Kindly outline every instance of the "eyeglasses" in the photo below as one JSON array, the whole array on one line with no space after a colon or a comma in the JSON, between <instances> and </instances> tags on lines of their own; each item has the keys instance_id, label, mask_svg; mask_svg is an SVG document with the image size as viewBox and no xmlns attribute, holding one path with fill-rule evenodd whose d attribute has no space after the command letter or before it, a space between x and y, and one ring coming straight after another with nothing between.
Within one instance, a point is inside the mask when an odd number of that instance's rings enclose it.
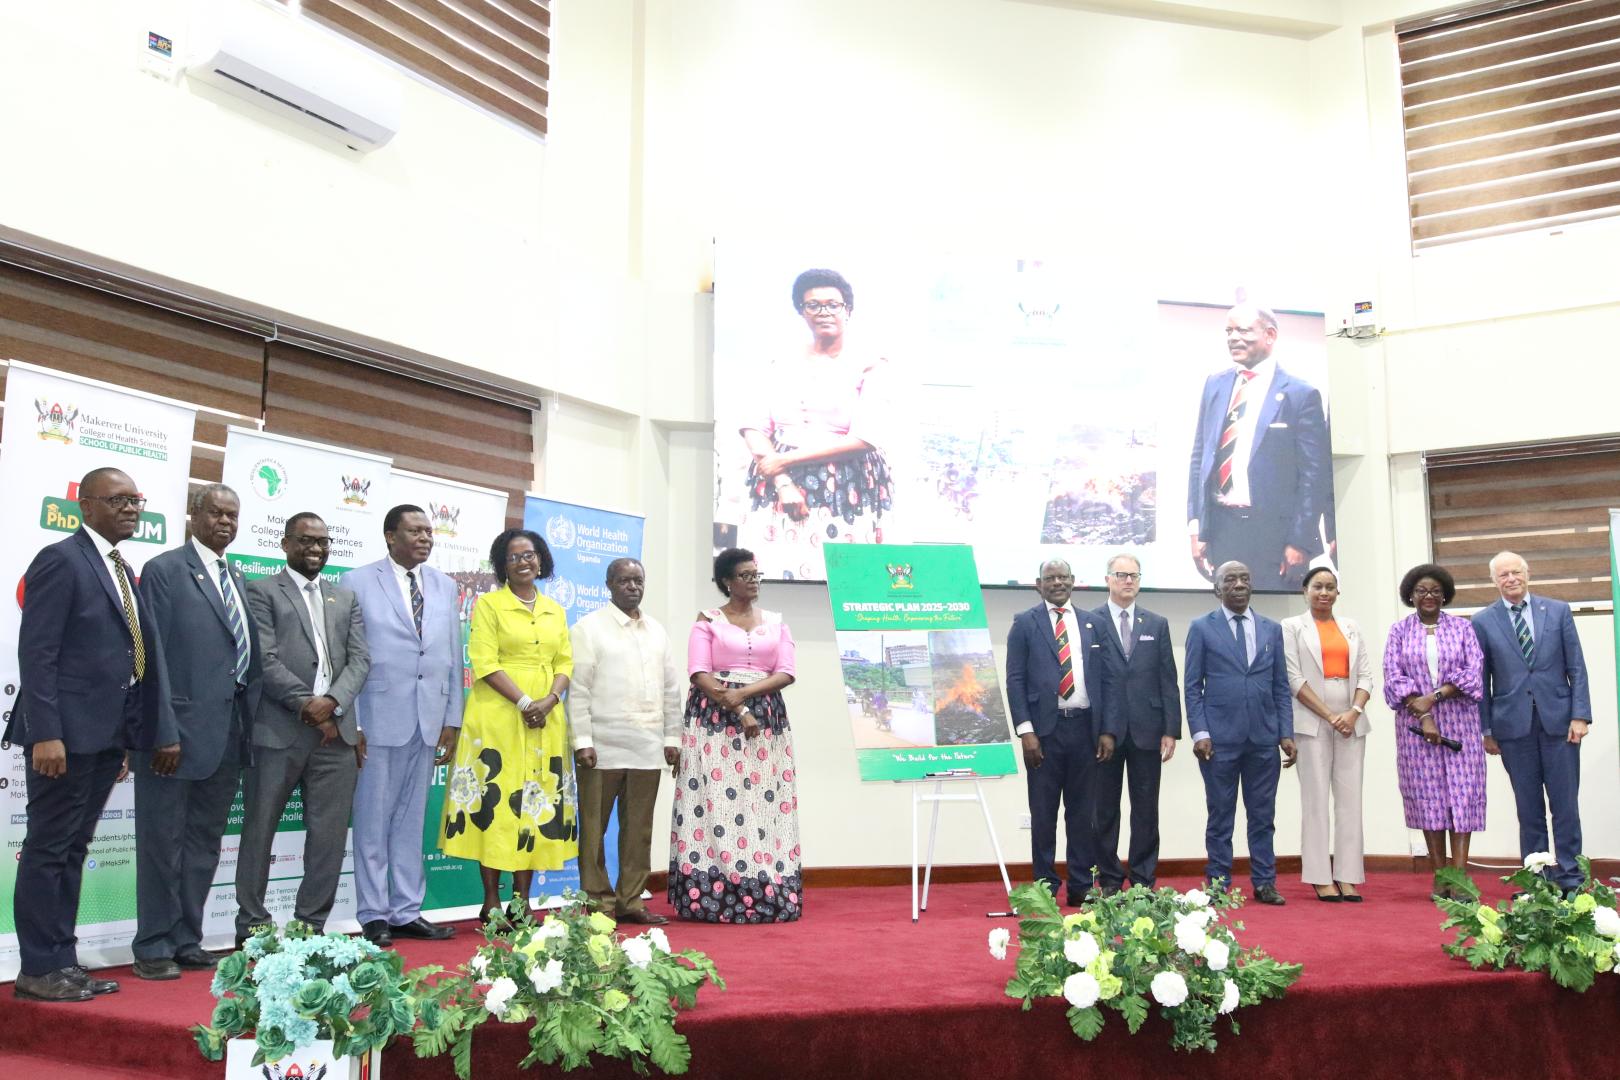
<instances>
[{"instance_id":1,"label":"eyeglasses","mask_svg":"<svg viewBox=\"0 0 1620 1080\"><path fill-rule=\"evenodd\" d=\"M744 572L734 575L736 579L746 583L758 583L764 579L764 575L756 571Z\"/></svg>"},{"instance_id":2,"label":"eyeglasses","mask_svg":"<svg viewBox=\"0 0 1620 1080\"><path fill-rule=\"evenodd\" d=\"M846 306L842 301L835 300L826 302L814 301L807 301L800 305L801 311L808 314L817 315L824 313L837 313L845 310Z\"/></svg>"},{"instance_id":3,"label":"eyeglasses","mask_svg":"<svg viewBox=\"0 0 1620 1080\"><path fill-rule=\"evenodd\" d=\"M516 552L507 553L506 561L509 564L534 563L539 563L539 556L537 552L532 550Z\"/></svg>"},{"instance_id":4,"label":"eyeglasses","mask_svg":"<svg viewBox=\"0 0 1620 1080\"><path fill-rule=\"evenodd\" d=\"M1413 597L1430 598L1444 598L1444 590L1437 588L1420 588L1413 589Z\"/></svg>"},{"instance_id":5,"label":"eyeglasses","mask_svg":"<svg viewBox=\"0 0 1620 1080\"><path fill-rule=\"evenodd\" d=\"M1108 575L1119 582L1126 582L1139 581L1141 577L1140 572L1112 572Z\"/></svg>"},{"instance_id":6,"label":"eyeglasses","mask_svg":"<svg viewBox=\"0 0 1620 1080\"><path fill-rule=\"evenodd\" d=\"M331 545L331 539L327 537L293 536L286 538L298 547L328 549Z\"/></svg>"},{"instance_id":7,"label":"eyeglasses","mask_svg":"<svg viewBox=\"0 0 1620 1080\"><path fill-rule=\"evenodd\" d=\"M148 500L143 496L114 495L116 496L81 496L79 501L82 503L88 501L97 501L106 503L109 507L115 510L121 510L132 508L139 510L143 509Z\"/></svg>"}]
</instances>

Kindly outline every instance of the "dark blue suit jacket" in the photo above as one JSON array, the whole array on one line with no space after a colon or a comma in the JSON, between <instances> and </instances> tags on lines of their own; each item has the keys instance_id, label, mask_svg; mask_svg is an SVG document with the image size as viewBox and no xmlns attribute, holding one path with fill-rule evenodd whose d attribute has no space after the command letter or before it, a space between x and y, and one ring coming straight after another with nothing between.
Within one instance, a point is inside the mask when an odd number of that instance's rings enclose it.
<instances>
[{"instance_id":1,"label":"dark blue suit jacket","mask_svg":"<svg viewBox=\"0 0 1620 1080\"><path fill-rule=\"evenodd\" d=\"M1110 608L1105 604L1091 613L1092 619L1107 628L1100 632L1103 646L1096 654L1101 662L1105 698L1108 709L1119 715L1106 721L1106 730L1128 732L1135 747L1157 749L1161 737L1181 738L1181 698L1168 620L1137 605L1132 626L1132 652L1127 660Z\"/></svg>"},{"instance_id":2,"label":"dark blue suit jacket","mask_svg":"<svg viewBox=\"0 0 1620 1080\"><path fill-rule=\"evenodd\" d=\"M151 609L136 600L146 657L138 722L127 731L120 714L133 664L133 643L116 583L90 537L82 527L72 535L39 551L24 576L24 602L19 633L20 687L6 737L21 746L62 739L69 754L86 754L118 749L151 749L178 741L171 712L161 636Z\"/></svg>"},{"instance_id":3,"label":"dark blue suit jacket","mask_svg":"<svg viewBox=\"0 0 1620 1080\"><path fill-rule=\"evenodd\" d=\"M1249 488L1253 513L1277 519L1288 544L1310 555L1322 553L1319 519L1332 501L1331 447L1320 391L1278 367L1265 398L1249 405L1260 409L1249 467ZM1235 367L1209 377L1205 383L1191 456L1188 490L1188 520L1198 520L1207 530L1214 504L1212 490L1216 453L1237 374Z\"/></svg>"},{"instance_id":4,"label":"dark blue suit jacket","mask_svg":"<svg viewBox=\"0 0 1620 1080\"><path fill-rule=\"evenodd\" d=\"M235 640L216 584L217 565L205 565L190 540L182 547L162 553L145 564L140 584L140 598L143 608L150 611L162 633L172 708L183 752L174 778L196 781L214 775L223 756L235 706ZM247 630L251 650L243 703L243 722L249 725L260 694L261 658L256 626L246 605L246 584L239 570L229 568L241 604L239 613Z\"/></svg>"},{"instance_id":5,"label":"dark blue suit jacket","mask_svg":"<svg viewBox=\"0 0 1620 1080\"><path fill-rule=\"evenodd\" d=\"M1274 746L1294 736L1293 713L1281 627L1250 608L1246 614L1251 624L1244 628L1256 635L1255 660L1249 664L1228 624L1223 610L1218 608L1190 624L1186 642L1185 702L1189 734L1207 730L1215 748L1246 744Z\"/></svg>"},{"instance_id":6,"label":"dark blue suit jacket","mask_svg":"<svg viewBox=\"0 0 1620 1080\"><path fill-rule=\"evenodd\" d=\"M1052 734L1058 720L1058 687L1061 675L1056 644L1045 600L1015 617L1008 634L1006 667L1009 708L1015 724L1033 723L1035 734L1042 739ZM1094 614L1070 605L1067 621L1072 658L1077 656L1093 717L1093 725L1098 734L1112 734L1118 742L1124 730L1108 727L1109 712L1102 676L1102 631Z\"/></svg>"},{"instance_id":7,"label":"dark blue suit jacket","mask_svg":"<svg viewBox=\"0 0 1620 1080\"><path fill-rule=\"evenodd\" d=\"M1532 712L1539 720L1542 728L1548 735L1566 735L1571 719L1592 719L1586 667L1570 609L1565 602L1529 594L1534 640L1533 667L1526 667L1510 615L1499 599L1474 614L1472 622L1484 655L1483 674L1484 692L1480 705L1482 732L1500 740L1526 737L1532 733Z\"/></svg>"}]
</instances>

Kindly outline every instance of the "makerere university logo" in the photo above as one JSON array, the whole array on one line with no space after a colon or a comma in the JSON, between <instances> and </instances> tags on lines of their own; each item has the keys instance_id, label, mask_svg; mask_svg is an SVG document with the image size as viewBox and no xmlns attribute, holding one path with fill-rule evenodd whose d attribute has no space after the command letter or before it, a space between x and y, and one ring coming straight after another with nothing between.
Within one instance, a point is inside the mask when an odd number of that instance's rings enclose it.
<instances>
[{"instance_id":1,"label":"makerere university logo","mask_svg":"<svg viewBox=\"0 0 1620 1080\"><path fill-rule=\"evenodd\" d=\"M283 495L288 485L288 473L284 465L271 457L257 461L250 472L250 484L254 492L264 501L275 501Z\"/></svg>"},{"instance_id":2,"label":"makerere university logo","mask_svg":"<svg viewBox=\"0 0 1620 1080\"><path fill-rule=\"evenodd\" d=\"M429 509L432 520L433 530L436 535L454 539L458 533L459 518L461 511L459 507L453 507L447 504L434 505L430 504Z\"/></svg>"},{"instance_id":3,"label":"makerere university logo","mask_svg":"<svg viewBox=\"0 0 1620 1080\"><path fill-rule=\"evenodd\" d=\"M576 539L576 528L571 518L560 514L549 517L545 524L546 540L551 547L565 550L570 549L574 546Z\"/></svg>"},{"instance_id":4,"label":"makerere university logo","mask_svg":"<svg viewBox=\"0 0 1620 1080\"><path fill-rule=\"evenodd\" d=\"M903 589L915 589L913 580L911 563L904 564L887 564L886 569L891 579L890 590Z\"/></svg>"},{"instance_id":5,"label":"makerere university logo","mask_svg":"<svg viewBox=\"0 0 1620 1080\"><path fill-rule=\"evenodd\" d=\"M38 414L39 436L41 440L58 441L66 445L73 444L75 432L75 423L79 415L79 410L71 403L65 406L59 403L51 403L40 397L35 403Z\"/></svg>"},{"instance_id":6,"label":"makerere university logo","mask_svg":"<svg viewBox=\"0 0 1620 1080\"><path fill-rule=\"evenodd\" d=\"M341 477L342 496L341 501L343 505L358 508L364 508L367 504L371 481L358 476L352 477L346 475Z\"/></svg>"}]
</instances>

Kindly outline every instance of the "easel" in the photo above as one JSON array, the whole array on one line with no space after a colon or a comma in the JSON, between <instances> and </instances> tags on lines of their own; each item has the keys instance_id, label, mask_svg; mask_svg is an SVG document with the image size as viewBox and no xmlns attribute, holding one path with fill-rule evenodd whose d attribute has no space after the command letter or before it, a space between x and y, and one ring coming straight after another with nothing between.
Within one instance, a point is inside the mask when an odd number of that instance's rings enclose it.
<instances>
[{"instance_id":1,"label":"easel","mask_svg":"<svg viewBox=\"0 0 1620 1080\"><path fill-rule=\"evenodd\" d=\"M945 802L976 802L980 808L1005 889L1010 895L1011 883L982 788L981 778L970 770L954 770L944 773L928 774L920 781L908 781L912 785L912 923L918 923L921 912L926 910L939 820L939 805ZM920 809L923 803L933 803L926 858L920 894L918 882ZM944 786L948 782L971 781L974 793L945 793ZM987 912L987 918L1009 917L1014 913L1008 912ZM934 785L931 792L922 791L922 784L932 780Z\"/></svg>"}]
</instances>

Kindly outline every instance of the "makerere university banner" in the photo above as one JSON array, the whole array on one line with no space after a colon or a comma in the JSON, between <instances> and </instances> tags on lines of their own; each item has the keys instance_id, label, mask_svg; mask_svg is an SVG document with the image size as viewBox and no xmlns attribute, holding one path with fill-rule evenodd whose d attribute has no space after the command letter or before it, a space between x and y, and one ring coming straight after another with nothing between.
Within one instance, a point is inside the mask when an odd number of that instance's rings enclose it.
<instances>
[{"instance_id":1,"label":"makerere university banner","mask_svg":"<svg viewBox=\"0 0 1620 1080\"><path fill-rule=\"evenodd\" d=\"M195 407L12 360L7 373L3 439L0 443L0 522L6 541L0 549L0 578L7 598L0 605L0 686L7 717L15 701L19 679L17 649L25 570L41 548L64 539L79 528L78 480L93 468L116 467L129 474L147 500L134 537L120 548L138 576L147 559L181 542L185 534L185 510ZM114 788L85 862L78 926L80 960L92 968L130 962L135 913L133 783L127 780ZM0 833L4 833L6 855L0 866L0 980L14 980L19 967L12 902L18 852L26 829L26 780L21 748L7 747L0 757Z\"/></svg>"}]
</instances>

